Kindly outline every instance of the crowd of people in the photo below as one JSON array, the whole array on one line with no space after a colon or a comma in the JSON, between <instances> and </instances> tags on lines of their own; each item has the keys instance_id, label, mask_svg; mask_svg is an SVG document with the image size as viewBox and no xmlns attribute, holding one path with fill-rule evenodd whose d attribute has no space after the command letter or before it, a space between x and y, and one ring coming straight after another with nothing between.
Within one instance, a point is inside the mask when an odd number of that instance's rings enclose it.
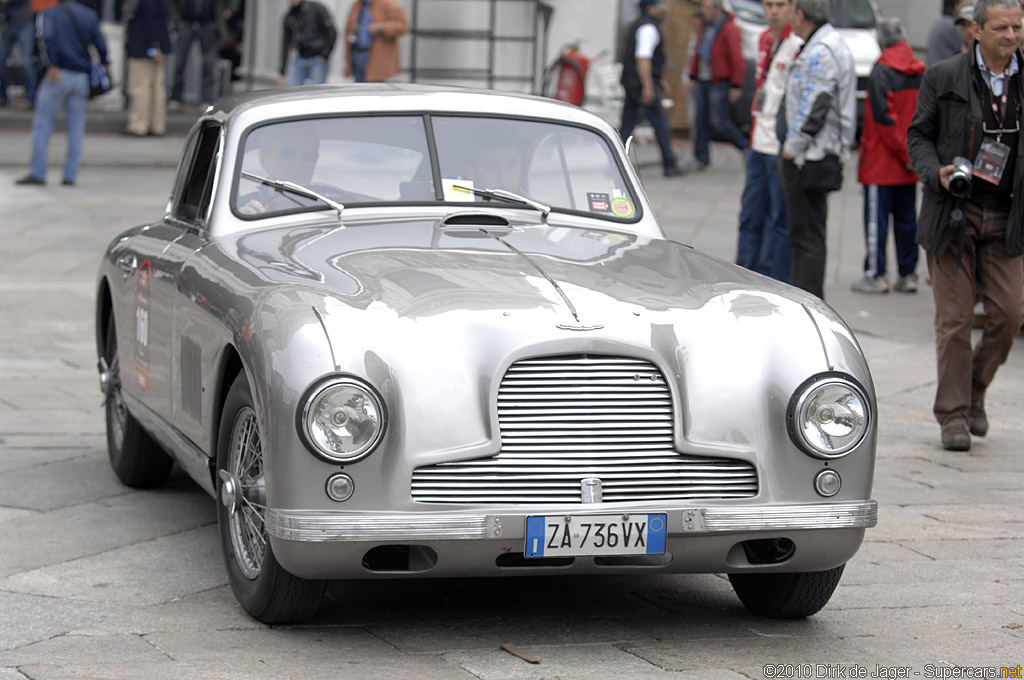
<instances>
[{"instance_id":1,"label":"crowd of people","mask_svg":"<svg viewBox=\"0 0 1024 680\"><path fill-rule=\"evenodd\" d=\"M1024 202L1011 200L1024 193L1024 157L1017 151L1024 108L1021 6L1019 0L943 0L943 16L930 31L924 63L915 56L899 18L884 18L875 26L880 55L867 80L857 157L857 181L862 185L865 245L863 276L850 286L855 293L917 293L919 252L923 250L934 300L938 378L933 413L940 426L940 445L951 451L969 451L972 437L986 437L989 427L985 406L986 391L1024 322ZM666 176L709 167L711 134L745 152L745 179L739 216L737 264L824 297L829 194L842 186L844 164L858 143L857 84L853 55L830 21L829 0L761 0L767 26L759 39L749 137L738 131L729 109L740 98L744 75L739 32L721 0L701 0L687 83L691 94L693 163L678 165L659 96L669 88L663 81L664 49L658 23L666 16L662 0L639 0L640 18L629 29L622 58L626 96L620 132L625 140L641 116L651 120L661 145ZM891 221L896 263L888 264L886 255ZM979 340L972 345L972 330L980 316L983 325Z\"/></svg>"},{"instance_id":2,"label":"crowd of people","mask_svg":"<svg viewBox=\"0 0 1024 680\"><path fill-rule=\"evenodd\" d=\"M91 95L90 75L95 61L108 67L108 47L100 27L101 0L0 0L0 105L6 105L13 81L5 64L16 48L24 95L17 106L33 110L31 171L16 181L18 185L46 185L49 139L59 116L63 111L69 140L61 183L69 187L76 182L85 129L86 104ZM193 43L199 46L201 82L199 88L200 108L214 99L217 64L225 60L238 67L245 0L123 0L116 9L125 28L126 86L128 113L124 134L133 137L162 136L165 132L167 110L183 108L188 58ZM396 0L354 0L344 28L344 75L358 82L388 80L400 70L397 39L409 30L406 15ZM281 22L282 48L279 86L325 83L328 73L328 62L337 43L337 31L329 9L314 0L292 0ZM172 70L165 62L174 56Z\"/></svg>"}]
</instances>

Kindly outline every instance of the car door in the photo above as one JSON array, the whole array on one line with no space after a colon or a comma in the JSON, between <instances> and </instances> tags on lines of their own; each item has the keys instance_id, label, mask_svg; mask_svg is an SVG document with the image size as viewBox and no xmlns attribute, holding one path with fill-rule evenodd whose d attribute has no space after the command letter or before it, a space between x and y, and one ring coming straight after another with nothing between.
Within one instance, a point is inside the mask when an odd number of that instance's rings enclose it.
<instances>
[{"instance_id":1,"label":"car door","mask_svg":"<svg viewBox=\"0 0 1024 680\"><path fill-rule=\"evenodd\" d=\"M125 347L132 347L132 378L125 376L126 387L146 406L178 430L180 424L174 422L174 397L178 393L176 360L173 330L178 276L185 261L206 242L207 222L220 143L220 126L212 124L201 127L190 137L179 168L174 190L164 219L141 230L132 240L129 253L119 260L122 271L135 270L126 283L132 286L128 314L135 331Z\"/></svg>"}]
</instances>

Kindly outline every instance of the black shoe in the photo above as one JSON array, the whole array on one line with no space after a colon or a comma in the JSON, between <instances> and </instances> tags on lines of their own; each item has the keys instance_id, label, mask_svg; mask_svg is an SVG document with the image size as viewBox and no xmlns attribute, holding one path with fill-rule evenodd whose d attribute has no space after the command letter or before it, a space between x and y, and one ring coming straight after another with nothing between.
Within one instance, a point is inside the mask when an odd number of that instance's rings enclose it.
<instances>
[{"instance_id":1,"label":"black shoe","mask_svg":"<svg viewBox=\"0 0 1024 680\"><path fill-rule=\"evenodd\" d=\"M61 181L64 186L74 186L75 182L76 181L72 180L65 178Z\"/></svg>"},{"instance_id":2,"label":"black shoe","mask_svg":"<svg viewBox=\"0 0 1024 680\"><path fill-rule=\"evenodd\" d=\"M943 427L941 431L941 442L944 449L952 451L958 451L965 452L970 450L971 446L971 438L966 425L962 424L951 424Z\"/></svg>"},{"instance_id":3,"label":"black shoe","mask_svg":"<svg viewBox=\"0 0 1024 680\"><path fill-rule=\"evenodd\" d=\"M972 404L968 416L969 429L971 434L980 437L985 437L988 431L989 426L983 400L972 400Z\"/></svg>"},{"instance_id":4,"label":"black shoe","mask_svg":"<svg viewBox=\"0 0 1024 680\"><path fill-rule=\"evenodd\" d=\"M146 133L137 133L126 130L122 130L119 135L134 138L142 138L146 137Z\"/></svg>"},{"instance_id":5,"label":"black shoe","mask_svg":"<svg viewBox=\"0 0 1024 680\"><path fill-rule=\"evenodd\" d=\"M44 179L41 179L31 174L29 174L16 180L15 183L17 185L45 185L46 183Z\"/></svg>"},{"instance_id":6,"label":"black shoe","mask_svg":"<svg viewBox=\"0 0 1024 680\"><path fill-rule=\"evenodd\" d=\"M671 166L664 168L664 177L682 176L687 174L688 170L684 168L677 166Z\"/></svg>"}]
</instances>

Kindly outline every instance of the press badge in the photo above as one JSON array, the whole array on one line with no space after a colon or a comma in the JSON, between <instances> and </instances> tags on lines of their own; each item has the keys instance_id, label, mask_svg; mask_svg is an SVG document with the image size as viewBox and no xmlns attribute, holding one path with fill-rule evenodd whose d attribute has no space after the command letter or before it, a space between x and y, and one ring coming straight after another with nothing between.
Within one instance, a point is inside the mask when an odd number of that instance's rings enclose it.
<instances>
[{"instance_id":1,"label":"press badge","mask_svg":"<svg viewBox=\"0 0 1024 680\"><path fill-rule=\"evenodd\" d=\"M984 140L974 163L973 175L997 186L1000 182L1010 155L1010 147L1000 142L991 140Z\"/></svg>"}]
</instances>

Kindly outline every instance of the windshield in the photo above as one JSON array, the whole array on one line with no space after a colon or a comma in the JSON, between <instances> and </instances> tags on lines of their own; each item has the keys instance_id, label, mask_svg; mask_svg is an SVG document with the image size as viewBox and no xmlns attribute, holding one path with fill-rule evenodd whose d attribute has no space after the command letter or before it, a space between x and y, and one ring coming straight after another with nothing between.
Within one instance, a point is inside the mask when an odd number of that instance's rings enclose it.
<instances>
[{"instance_id":1,"label":"windshield","mask_svg":"<svg viewBox=\"0 0 1024 680\"><path fill-rule=\"evenodd\" d=\"M503 207L516 207L516 203L485 196L479 190L505 190L550 207L554 211L573 211L613 220L631 220L637 217L636 200L606 138L590 130L562 124L510 118L462 116L374 115L295 120L264 125L251 131L244 139L234 209L242 218L253 219L279 214L327 207L321 200L258 182L255 178L292 182L349 207L372 204L487 203ZM428 124L434 140L437 157L432 159L428 142Z\"/></svg>"}]
</instances>

